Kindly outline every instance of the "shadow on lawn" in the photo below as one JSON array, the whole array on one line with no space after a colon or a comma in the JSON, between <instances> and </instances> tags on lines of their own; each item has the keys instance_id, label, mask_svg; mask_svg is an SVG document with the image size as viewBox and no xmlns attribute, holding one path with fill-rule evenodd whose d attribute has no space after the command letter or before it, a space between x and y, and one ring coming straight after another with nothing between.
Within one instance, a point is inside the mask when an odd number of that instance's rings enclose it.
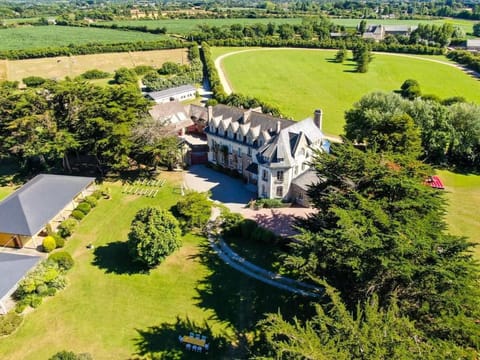
<instances>
[{"instance_id":1,"label":"shadow on lawn","mask_svg":"<svg viewBox=\"0 0 480 360\"><path fill-rule=\"evenodd\" d=\"M126 242L116 241L117 242L112 242L102 246L97 247L94 251L94 258L92 264L102 269L107 273L124 274L134 274L143 273L148 274L149 270L140 264L133 262L129 254L127 244Z\"/></svg>"},{"instance_id":2,"label":"shadow on lawn","mask_svg":"<svg viewBox=\"0 0 480 360\"><path fill-rule=\"evenodd\" d=\"M214 337L209 325L206 321L201 325L197 324L188 318L183 319L177 316L175 323L165 323L158 326L152 326L145 329L137 329L138 337L134 339L137 350L132 359L142 359L146 357L154 359L194 359L207 357L210 358L221 358L221 357L228 345L227 339L223 337ZM189 351L179 341L178 337L188 335L190 332L199 333L206 336L209 347L208 354Z\"/></svg>"},{"instance_id":3,"label":"shadow on lawn","mask_svg":"<svg viewBox=\"0 0 480 360\"><path fill-rule=\"evenodd\" d=\"M286 319L290 319L293 315L310 314L310 300L273 287L250 277L226 265L207 244L200 247L199 259L209 270L209 274L197 283L197 289L198 295L195 299L201 308L213 310L215 314L212 320L230 323L235 332L236 340L235 345L231 349L231 355L235 358L245 358L256 339L252 339L251 332L257 331L257 322L264 318L266 313L277 313L279 310Z\"/></svg>"}]
</instances>

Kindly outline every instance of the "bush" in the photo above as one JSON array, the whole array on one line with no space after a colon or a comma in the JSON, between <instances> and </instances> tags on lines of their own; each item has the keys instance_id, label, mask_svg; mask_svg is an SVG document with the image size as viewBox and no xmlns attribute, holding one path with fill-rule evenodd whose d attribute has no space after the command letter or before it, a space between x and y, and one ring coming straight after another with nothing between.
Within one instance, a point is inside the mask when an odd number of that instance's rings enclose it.
<instances>
[{"instance_id":1,"label":"bush","mask_svg":"<svg viewBox=\"0 0 480 360\"><path fill-rule=\"evenodd\" d=\"M22 79L22 80L24 84L28 87L38 87L42 85L46 82L46 79L36 76L31 76L27 77Z\"/></svg>"},{"instance_id":2,"label":"bush","mask_svg":"<svg viewBox=\"0 0 480 360\"><path fill-rule=\"evenodd\" d=\"M56 244L56 248L63 248L65 244L65 239L62 237L57 233L52 233L51 235L55 240Z\"/></svg>"},{"instance_id":3,"label":"bush","mask_svg":"<svg viewBox=\"0 0 480 360\"><path fill-rule=\"evenodd\" d=\"M66 271L72 268L74 264L74 261L72 257L68 252L64 251L59 251L52 254L48 257L48 260L54 262L58 264L59 268Z\"/></svg>"},{"instance_id":4,"label":"bush","mask_svg":"<svg viewBox=\"0 0 480 360\"><path fill-rule=\"evenodd\" d=\"M81 220L85 217L85 214L81 211L76 209L72 211L71 216L75 219L80 221Z\"/></svg>"},{"instance_id":5,"label":"bush","mask_svg":"<svg viewBox=\"0 0 480 360\"><path fill-rule=\"evenodd\" d=\"M103 79L108 78L112 75L110 73L96 69L91 69L93 70L89 70L80 75L82 78L87 79Z\"/></svg>"},{"instance_id":6,"label":"bush","mask_svg":"<svg viewBox=\"0 0 480 360\"><path fill-rule=\"evenodd\" d=\"M87 215L90 211L91 210L91 206L86 202L81 202L76 208L76 210L80 211L85 215Z\"/></svg>"},{"instance_id":7,"label":"bush","mask_svg":"<svg viewBox=\"0 0 480 360\"><path fill-rule=\"evenodd\" d=\"M46 296L48 292L48 287L44 284L39 284L36 289L36 293L41 296Z\"/></svg>"},{"instance_id":8,"label":"bush","mask_svg":"<svg viewBox=\"0 0 480 360\"><path fill-rule=\"evenodd\" d=\"M251 238L251 237L253 233L256 229L258 227L257 223L253 220L249 219L246 219L241 223L240 228L242 237L247 238L245 239Z\"/></svg>"},{"instance_id":9,"label":"bush","mask_svg":"<svg viewBox=\"0 0 480 360\"><path fill-rule=\"evenodd\" d=\"M260 199L255 202L255 205L259 207L260 208L278 208L285 207L285 204L279 199L270 199L266 198L264 199Z\"/></svg>"},{"instance_id":10,"label":"bush","mask_svg":"<svg viewBox=\"0 0 480 360\"><path fill-rule=\"evenodd\" d=\"M180 247L181 242L179 225L177 219L166 210L148 207L143 209L139 210L132 222L127 244L129 249L130 254L134 260L142 263L150 268L156 266L167 256Z\"/></svg>"},{"instance_id":11,"label":"bush","mask_svg":"<svg viewBox=\"0 0 480 360\"><path fill-rule=\"evenodd\" d=\"M92 193L91 197L92 196L96 199L98 200L99 199L102 197L102 191L100 190L96 190Z\"/></svg>"},{"instance_id":12,"label":"bush","mask_svg":"<svg viewBox=\"0 0 480 360\"><path fill-rule=\"evenodd\" d=\"M55 239L53 236L49 236L45 237L42 244L43 248L44 251L48 253L54 250L57 246Z\"/></svg>"},{"instance_id":13,"label":"bush","mask_svg":"<svg viewBox=\"0 0 480 360\"><path fill-rule=\"evenodd\" d=\"M178 201L176 205L176 209L181 217L186 221L187 228L190 229L194 228L201 229L206 225L211 215L212 202L209 199L209 193L203 193L192 191L190 191Z\"/></svg>"},{"instance_id":14,"label":"bush","mask_svg":"<svg viewBox=\"0 0 480 360\"><path fill-rule=\"evenodd\" d=\"M85 203L89 204L91 208L93 208L97 206L98 202L97 198L95 196L91 195L89 196L88 196L84 199Z\"/></svg>"},{"instance_id":15,"label":"bush","mask_svg":"<svg viewBox=\"0 0 480 360\"><path fill-rule=\"evenodd\" d=\"M74 219L67 219L61 223L57 229L58 234L62 237L65 238L69 237L73 232L74 228L76 227L77 223Z\"/></svg>"},{"instance_id":16,"label":"bush","mask_svg":"<svg viewBox=\"0 0 480 360\"><path fill-rule=\"evenodd\" d=\"M16 312L11 312L1 316L0 317L0 336L3 336L8 335L14 332L20 325L22 321L22 317L15 313Z\"/></svg>"},{"instance_id":17,"label":"bush","mask_svg":"<svg viewBox=\"0 0 480 360\"><path fill-rule=\"evenodd\" d=\"M51 360L93 360L93 358L90 353L85 353L75 354L74 352L63 350L65 351L62 351L58 352L48 359Z\"/></svg>"},{"instance_id":18,"label":"bush","mask_svg":"<svg viewBox=\"0 0 480 360\"><path fill-rule=\"evenodd\" d=\"M244 219L242 215L238 213L233 213L229 211L228 212L224 212L221 217L222 224L223 234L229 236L227 235L235 236L240 234L240 226Z\"/></svg>"}]
</instances>

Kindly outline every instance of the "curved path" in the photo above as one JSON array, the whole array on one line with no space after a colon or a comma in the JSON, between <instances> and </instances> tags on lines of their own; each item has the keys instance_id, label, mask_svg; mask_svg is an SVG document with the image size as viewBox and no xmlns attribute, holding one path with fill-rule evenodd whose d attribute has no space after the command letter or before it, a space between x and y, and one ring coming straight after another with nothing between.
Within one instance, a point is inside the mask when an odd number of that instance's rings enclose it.
<instances>
[{"instance_id":1,"label":"curved path","mask_svg":"<svg viewBox=\"0 0 480 360\"><path fill-rule=\"evenodd\" d=\"M211 229L215 226L214 219L218 216L218 212L214 211L211 222L207 225L208 239L212 248L222 261L238 271L248 276L272 286L292 293L307 297L322 297L324 289L323 288L285 277L262 268L248 261L237 254L220 238L217 240Z\"/></svg>"}]
</instances>

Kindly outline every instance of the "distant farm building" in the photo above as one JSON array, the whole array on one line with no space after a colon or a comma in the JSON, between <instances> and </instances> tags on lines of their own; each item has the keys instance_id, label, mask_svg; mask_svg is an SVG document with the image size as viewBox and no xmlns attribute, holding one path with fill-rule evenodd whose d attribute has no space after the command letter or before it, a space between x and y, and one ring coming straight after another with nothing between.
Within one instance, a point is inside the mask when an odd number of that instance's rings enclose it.
<instances>
[{"instance_id":1,"label":"distant farm building","mask_svg":"<svg viewBox=\"0 0 480 360\"><path fill-rule=\"evenodd\" d=\"M46 227L51 226L54 230L60 222L64 220L77 205L78 201L93 192L95 178L41 174L31 180L0 203L0 246L21 248L33 238L35 245L35 237L46 231Z\"/></svg>"},{"instance_id":2,"label":"distant farm building","mask_svg":"<svg viewBox=\"0 0 480 360\"><path fill-rule=\"evenodd\" d=\"M185 85L177 87L168 89L160 91L150 92L146 95L153 100L158 104L164 103L172 101L183 101L188 100L195 99L197 90L194 86L190 85Z\"/></svg>"},{"instance_id":3,"label":"distant farm building","mask_svg":"<svg viewBox=\"0 0 480 360\"><path fill-rule=\"evenodd\" d=\"M480 40L468 39L466 44L467 50L478 51L480 51Z\"/></svg>"},{"instance_id":4,"label":"distant farm building","mask_svg":"<svg viewBox=\"0 0 480 360\"><path fill-rule=\"evenodd\" d=\"M405 25L383 25L368 25L367 29L362 36L365 39L371 39L376 41L380 41L384 39L388 35L401 35L406 36L410 35L413 31L417 29L417 26Z\"/></svg>"}]
</instances>

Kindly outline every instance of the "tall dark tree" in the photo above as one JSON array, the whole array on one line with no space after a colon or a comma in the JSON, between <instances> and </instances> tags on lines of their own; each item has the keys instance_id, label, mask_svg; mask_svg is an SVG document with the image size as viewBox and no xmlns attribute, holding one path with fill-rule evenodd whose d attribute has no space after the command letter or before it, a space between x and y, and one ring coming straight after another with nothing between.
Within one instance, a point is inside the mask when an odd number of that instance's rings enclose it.
<instances>
[{"instance_id":1,"label":"tall dark tree","mask_svg":"<svg viewBox=\"0 0 480 360\"><path fill-rule=\"evenodd\" d=\"M471 254L472 245L464 238L447 234L444 220L445 204L442 194L423 184L425 178L432 170L411 158L357 150L349 144L334 146L333 155L317 152L313 165L323 180L310 188L309 195L318 212L298 224L305 230L292 247L293 253L288 258L288 264L296 271L305 276L311 275L325 279L339 290L349 306L353 307L359 299L365 299L371 293L378 294L381 304L385 304L393 293L397 294L402 313L411 317L431 336L455 341L460 345L466 345L478 348L480 341L480 333L476 321L480 315L480 293L478 289L478 270Z\"/></svg>"}]
</instances>

